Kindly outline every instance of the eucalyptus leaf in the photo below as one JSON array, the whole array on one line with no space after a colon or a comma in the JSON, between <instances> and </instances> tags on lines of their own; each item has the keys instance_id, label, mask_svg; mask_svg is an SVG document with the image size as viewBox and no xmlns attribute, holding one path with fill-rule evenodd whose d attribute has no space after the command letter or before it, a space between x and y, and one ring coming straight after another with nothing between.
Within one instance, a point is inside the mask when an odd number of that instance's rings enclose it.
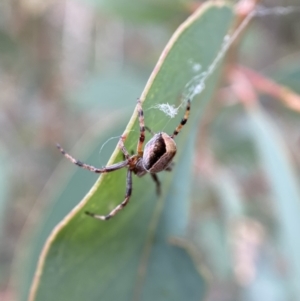
<instances>
[{"instance_id":1,"label":"eucalyptus leaf","mask_svg":"<svg viewBox=\"0 0 300 301\"><path fill-rule=\"evenodd\" d=\"M178 152L175 158L176 164L173 172L159 174L163 192L160 198L156 196L154 184L150 176L133 179L133 194L128 206L108 222L101 222L85 215L84 211L106 214L124 199L126 169L102 175L82 201L57 225L48 239L41 254L32 286L29 300L135 300L199 300L204 296L203 280L186 251L168 243L170 236L184 236L189 216L189 188L191 175L190 170L193 164L193 146L197 132L196 127L203 114L205 107L210 100L217 85L219 77L219 69L214 70L210 68L223 47L224 39L227 35L234 18L232 7L222 2L214 3L209 2L196 11L174 34L161 56L141 96L146 125L156 132L163 131L171 134L180 122L180 118L184 113L184 104L180 105L182 99L189 95L193 99L190 119L176 138ZM135 111L124 133L126 140L125 144L128 150L135 150L139 135L137 112ZM168 104L182 108L174 119L157 109L157 105ZM120 150L116 149L107 165L123 160ZM209 76L205 82L205 88L202 93L197 90L203 76L210 69Z\"/></svg>"},{"instance_id":2,"label":"eucalyptus leaf","mask_svg":"<svg viewBox=\"0 0 300 301\"><path fill-rule=\"evenodd\" d=\"M256 105L249 109L248 112L251 128L252 126L254 140L268 181L270 186L271 197L276 211L278 226L278 230L283 252L288 263L289 273L289 280L290 292L294 299L292 300L298 300L300 297L300 289L299 285L300 277L300 243L298 239L298 230L300 226L299 214L300 210L300 198L299 181L297 181L296 171L288 150L278 130L272 121L260 106Z\"/></svg>"}]
</instances>

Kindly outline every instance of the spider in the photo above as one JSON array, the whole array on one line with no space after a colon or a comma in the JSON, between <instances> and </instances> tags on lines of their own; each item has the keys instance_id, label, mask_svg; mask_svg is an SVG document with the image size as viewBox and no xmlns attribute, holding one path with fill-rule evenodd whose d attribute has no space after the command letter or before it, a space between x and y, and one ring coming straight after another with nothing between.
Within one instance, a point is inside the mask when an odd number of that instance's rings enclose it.
<instances>
[{"instance_id":1,"label":"spider","mask_svg":"<svg viewBox=\"0 0 300 301\"><path fill-rule=\"evenodd\" d=\"M99 168L89 165L77 160L67 153L64 150L58 143L57 147L63 155L73 163L80 167L96 173L103 173L112 172L127 167L127 174L125 199L107 215L98 215L87 211L86 214L94 218L107 221L127 205L130 199L132 192L132 172L139 177L141 177L148 173L150 174L156 185L157 194L160 194L160 188L161 184L156 174L164 170L171 171L172 167L172 162L177 150L174 139L186 123L188 119L190 111L190 100L188 100L184 117L171 136L164 132L154 133L144 124L144 114L142 108L141 100L138 100L136 108L138 112L140 132L139 139L137 145L137 153L133 155L129 154L124 145L125 137L121 135L118 145L124 156L124 161L105 167ZM153 136L148 142L143 149L145 138L145 132L147 129Z\"/></svg>"}]
</instances>

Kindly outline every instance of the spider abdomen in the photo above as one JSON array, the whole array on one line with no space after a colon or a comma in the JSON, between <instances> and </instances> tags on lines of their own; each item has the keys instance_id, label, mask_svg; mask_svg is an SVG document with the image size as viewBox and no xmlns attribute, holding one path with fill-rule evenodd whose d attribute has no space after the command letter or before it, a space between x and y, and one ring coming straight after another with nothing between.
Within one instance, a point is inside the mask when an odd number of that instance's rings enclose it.
<instances>
[{"instance_id":1,"label":"spider abdomen","mask_svg":"<svg viewBox=\"0 0 300 301\"><path fill-rule=\"evenodd\" d=\"M166 169L170 164L172 160L175 155L177 150L175 141L167 133L161 132L162 133L155 134L152 138L146 145L144 149L143 158L142 157L144 167L148 172L153 173L157 173Z\"/></svg>"}]
</instances>

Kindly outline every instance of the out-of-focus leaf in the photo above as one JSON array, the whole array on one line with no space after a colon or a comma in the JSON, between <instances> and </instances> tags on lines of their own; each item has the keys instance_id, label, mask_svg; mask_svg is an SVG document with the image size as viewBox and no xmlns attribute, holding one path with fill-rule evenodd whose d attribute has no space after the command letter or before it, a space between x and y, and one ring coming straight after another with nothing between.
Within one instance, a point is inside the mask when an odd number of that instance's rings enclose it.
<instances>
[{"instance_id":1,"label":"out-of-focus leaf","mask_svg":"<svg viewBox=\"0 0 300 301\"><path fill-rule=\"evenodd\" d=\"M127 104L132 104L139 96L143 87L144 82L142 79L138 79L128 71L126 74L112 75L109 76L105 75L95 75L88 79L86 81L79 89L70 95L69 99L72 105L76 104L79 109L93 109L97 107L108 111L120 108L120 103L124 103L127 99ZM123 95L134 96L131 101L126 97L125 99ZM132 106L123 107L122 109L132 110Z\"/></svg>"},{"instance_id":2,"label":"out-of-focus leaf","mask_svg":"<svg viewBox=\"0 0 300 301\"><path fill-rule=\"evenodd\" d=\"M260 300L262 295L265 301L284 301L289 300L289 295L284 284L283 278L279 271L276 268L276 259L272 258L272 254L268 254L271 253L266 251L260 253L256 262L256 266L255 267L257 272L254 278L241 292L241 300L246 301L255 301Z\"/></svg>"},{"instance_id":3,"label":"out-of-focus leaf","mask_svg":"<svg viewBox=\"0 0 300 301\"><path fill-rule=\"evenodd\" d=\"M210 147L213 151L216 161L220 162L221 164L234 166L236 168L252 168L255 164L256 158L251 135L244 121L245 118L243 109L239 106L230 106L226 107L223 107L221 112L215 117L211 129L210 134L211 140Z\"/></svg>"},{"instance_id":4,"label":"out-of-focus leaf","mask_svg":"<svg viewBox=\"0 0 300 301\"><path fill-rule=\"evenodd\" d=\"M219 279L225 280L233 277L233 263L230 245L232 239L230 235L231 229L235 222L243 218L244 218L244 200L234 179L225 169L213 168L213 174L208 179L213 187L213 190L216 194L216 199L218 207L217 214L210 216L201 216L201 218L197 219L196 235L193 235L193 238L196 242L204 251L207 258L207 262L211 269L213 274Z\"/></svg>"},{"instance_id":5,"label":"out-of-focus leaf","mask_svg":"<svg viewBox=\"0 0 300 301\"><path fill-rule=\"evenodd\" d=\"M284 85L285 85L297 93L300 93L300 88L299 84L300 78L300 56L298 55L297 55L292 57L287 58L280 63L282 64L278 64L274 66L275 67L270 70L268 70L268 74L278 82Z\"/></svg>"},{"instance_id":6,"label":"out-of-focus leaf","mask_svg":"<svg viewBox=\"0 0 300 301\"><path fill-rule=\"evenodd\" d=\"M0 167L1 165L0 174L0 251L4 247L2 243L3 243L4 239L3 240L4 232L3 234L4 227L3 227L5 219L5 211L7 204L8 194L10 186L9 184L11 183L10 174L7 162L7 152L6 150L0 142ZM2 277L5 277L4 269L0 276L0 285L2 281Z\"/></svg>"},{"instance_id":7,"label":"out-of-focus leaf","mask_svg":"<svg viewBox=\"0 0 300 301\"><path fill-rule=\"evenodd\" d=\"M17 59L19 59L19 46L16 41L13 40L7 33L0 30L0 61L1 67L10 67L14 64L15 64Z\"/></svg>"},{"instance_id":8,"label":"out-of-focus leaf","mask_svg":"<svg viewBox=\"0 0 300 301\"><path fill-rule=\"evenodd\" d=\"M167 22L173 19L178 19L178 17L184 17L184 14L186 14L188 5L193 2L190 0L162 0L164 1L157 0L130 0L132 1L124 0L89 0L84 2L92 5L99 8L104 11L115 14L131 22L143 22L143 23L151 21L160 22Z\"/></svg>"},{"instance_id":9,"label":"out-of-focus leaf","mask_svg":"<svg viewBox=\"0 0 300 301\"><path fill-rule=\"evenodd\" d=\"M274 205L278 220L278 230L288 266L288 271L293 296L297 301L300 297L300 289L299 285L300 279L300 242L297 238L300 227L300 196L299 185L291 158L285 146L284 142L274 124L258 105L249 109L248 113L251 124L254 139L261 159L261 163L264 167L267 179L269 182Z\"/></svg>"},{"instance_id":10,"label":"out-of-focus leaf","mask_svg":"<svg viewBox=\"0 0 300 301\"><path fill-rule=\"evenodd\" d=\"M85 210L102 214L107 213L123 200L125 188L125 170L102 175L83 200L54 230L47 241L40 258L32 288L30 300L97 300L101 299L106 300L181 300L185 298L192 300L200 300L203 295L203 280L185 251L166 244L170 235L184 235L187 222L189 206L188 186L190 182L189 171L193 163L192 148L196 132L195 127L203 113L203 109L211 98L218 81L218 73L215 69L205 83L205 91L193 99L190 120L176 139L178 150L176 158L178 166L174 168L174 172L160 175L163 185L163 194L159 199L155 194L154 185L150 177L133 178L133 195L129 205L109 222L102 222L90 218L83 214ZM234 17L231 7L218 1L218 4L209 3L193 14L176 32L163 53L141 97L145 114L145 123L154 131L165 131L171 134L180 121L180 117L170 119L162 112L154 108L156 104L165 103L177 106L183 93L193 94L198 88L201 78L213 63L223 45L224 38L227 34ZM138 125L136 111L130 121L125 132L127 136L126 145L128 150L135 149L138 139ZM123 160L120 151L116 150L108 164ZM184 107L179 113L184 114Z\"/></svg>"}]
</instances>

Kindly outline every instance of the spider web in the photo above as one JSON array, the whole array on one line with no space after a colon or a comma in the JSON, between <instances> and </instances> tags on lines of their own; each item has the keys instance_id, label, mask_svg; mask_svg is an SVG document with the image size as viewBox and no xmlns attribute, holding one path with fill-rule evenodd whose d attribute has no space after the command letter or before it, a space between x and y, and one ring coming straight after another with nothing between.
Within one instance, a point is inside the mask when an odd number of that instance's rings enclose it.
<instances>
[{"instance_id":1,"label":"spider web","mask_svg":"<svg viewBox=\"0 0 300 301\"><path fill-rule=\"evenodd\" d=\"M243 21L233 33L224 37L224 40L220 50L213 61L211 65L205 71L199 72L202 68L201 64L197 62L190 60L187 63L191 65L192 71L196 72L196 74L190 81L185 84L183 95L183 100L181 104L177 107L166 103L157 104L151 108L158 109L163 112L166 116L170 118L174 118L177 114L180 108L186 104L187 100L193 101L194 97L202 93L205 88L205 84L207 80L210 76L215 71L219 64L226 54L228 49L234 42L240 34L249 23L253 17L261 17L269 15L279 15L277 16L285 15L297 12L300 12L300 7L294 6L286 6L288 7L279 6L270 8L263 6L259 6L253 11L247 15Z\"/></svg>"},{"instance_id":2,"label":"spider web","mask_svg":"<svg viewBox=\"0 0 300 301\"><path fill-rule=\"evenodd\" d=\"M166 123L164 127L169 123L169 121L177 115L181 107L185 106L188 99L192 102L195 97L203 92L205 88L205 84L207 80L217 68L219 64L226 54L230 46L234 43L241 33L249 23L254 17L262 17L270 15L278 16L287 15L293 13L300 12L300 6L278 6L269 8L264 6L257 6L257 8L247 15L243 21L236 29L231 35L226 35L224 38L223 43L220 49L215 58L209 67L204 71L202 71L202 65L198 62L196 62L191 59L187 61L191 69L195 74L195 76L191 78L191 80L187 82L184 88L182 100L181 104L177 107L168 103L159 103L145 110L156 109L161 111L168 117L168 121ZM120 138L121 134L120 136L112 137L105 142L101 147L99 153L100 154L107 143L112 140ZM135 129L130 131L136 131Z\"/></svg>"}]
</instances>

